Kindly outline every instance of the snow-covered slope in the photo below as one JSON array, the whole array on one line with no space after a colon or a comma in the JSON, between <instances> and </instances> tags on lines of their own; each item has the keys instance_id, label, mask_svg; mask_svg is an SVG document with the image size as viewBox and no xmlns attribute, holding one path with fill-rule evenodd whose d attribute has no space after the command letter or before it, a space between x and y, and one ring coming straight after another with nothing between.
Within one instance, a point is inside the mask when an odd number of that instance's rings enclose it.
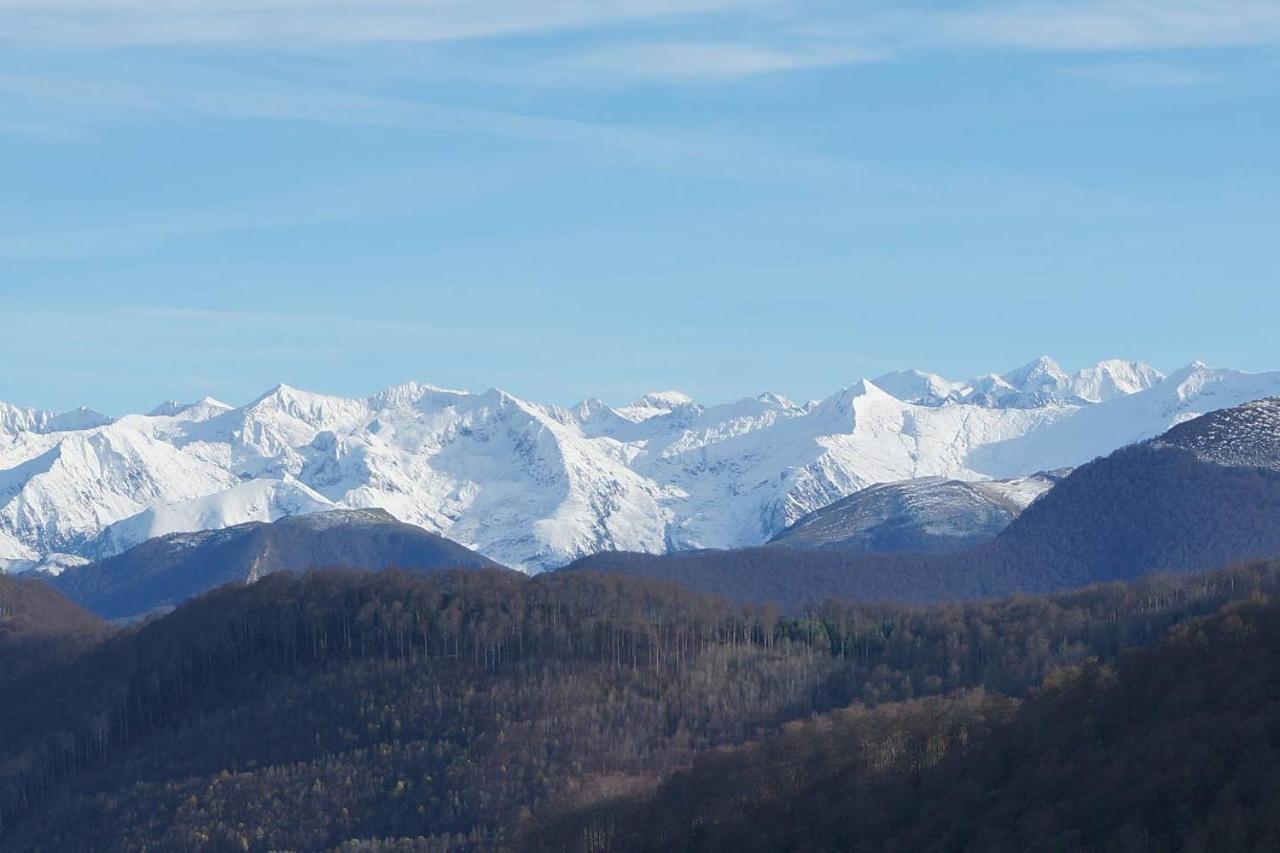
<instances>
[{"instance_id":1,"label":"snow-covered slope","mask_svg":"<svg viewBox=\"0 0 1280 853\"><path fill-rule=\"evenodd\" d=\"M169 534L220 529L253 521L270 522L285 517L334 510L335 505L302 483L286 475L286 479L265 478L250 480L214 494L187 500L152 506L135 515L111 524L79 550L88 558L99 559L120 553L148 539Z\"/></svg>"},{"instance_id":2,"label":"snow-covered slope","mask_svg":"<svg viewBox=\"0 0 1280 853\"><path fill-rule=\"evenodd\" d=\"M1211 411L1237 406L1246 402L1277 395L1280 373L1273 372L1252 374L1231 370L1209 368L1201 363L1195 363L1172 374L1146 391L1116 398L1105 403L1082 408L1076 415L1028 432L1015 438L981 447L969 460L976 469L995 477L1012 477L1025 473L1030 465L1046 469L1072 467L1109 453L1116 448L1159 435L1171 427Z\"/></svg>"},{"instance_id":3,"label":"snow-covered slope","mask_svg":"<svg viewBox=\"0 0 1280 853\"><path fill-rule=\"evenodd\" d=\"M512 566L536 571L602 550L662 551L683 548L761 544L798 518L875 483L933 476L965 480L1014 477L1078 464L1131 441L1150 437L1202 412L1280 393L1280 374L1246 374L1194 365L1165 380L1145 366L1112 361L1071 376L1047 358L1015 371L960 383L912 372L876 383L861 380L821 401L799 405L773 393L707 408L676 392L655 393L620 408L592 399L570 409L527 402L495 389L476 394L411 382L363 399L346 399L280 386L238 409L208 398L192 405L165 404L148 414L111 419L81 413L78 420L3 407L0 431L0 559L37 560L49 553L108 555L160 533L262 520L335 507L377 507Z\"/></svg>"}]
</instances>

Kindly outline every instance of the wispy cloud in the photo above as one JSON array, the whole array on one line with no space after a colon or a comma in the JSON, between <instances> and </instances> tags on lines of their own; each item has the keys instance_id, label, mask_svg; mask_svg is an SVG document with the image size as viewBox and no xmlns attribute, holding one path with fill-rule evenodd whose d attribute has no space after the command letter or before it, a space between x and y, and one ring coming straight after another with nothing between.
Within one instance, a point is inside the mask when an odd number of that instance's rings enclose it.
<instances>
[{"instance_id":1,"label":"wispy cloud","mask_svg":"<svg viewBox=\"0 0 1280 853\"><path fill-rule=\"evenodd\" d=\"M1129 62L1101 62L1088 65L1072 66L1061 70L1063 76L1121 88L1183 88L1203 85L1221 81L1223 75L1190 67L1166 62L1133 61Z\"/></svg>"},{"instance_id":2,"label":"wispy cloud","mask_svg":"<svg viewBox=\"0 0 1280 853\"><path fill-rule=\"evenodd\" d=\"M1280 44L1280 5L1272 0L1089 0L1075 1L1035 0L1031 2L995 3L970 11L932 13L917 18L922 40L965 45L1048 51L1122 51Z\"/></svg>"},{"instance_id":3,"label":"wispy cloud","mask_svg":"<svg viewBox=\"0 0 1280 853\"><path fill-rule=\"evenodd\" d=\"M0 41L101 46L205 44L341 45L379 43L428 43L568 31L666 21L766 5L770 0L563 0L283 0L25 0L0 0Z\"/></svg>"},{"instance_id":4,"label":"wispy cloud","mask_svg":"<svg viewBox=\"0 0 1280 853\"><path fill-rule=\"evenodd\" d=\"M784 31L790 38L811 38L826 44L842 44L907 60L941 50L1017 51L1031 53L1067 53L1128 54L1280 45L1280 4L1271 0L992 0L976 4L909 5L872 7L861 5L844 10L809 7L806 13L792 14Z\"/></svg>"},{"instance_id":5,"label":"wispy cloud","mask_svg":"<svg viewBox=\"0 0 1280 853\"><path fill-rule=\"evenodd\" d=\"M394 96L349 92L319 84L297 85L264 79L237 77L222 80L222 85L200 87L97 80L62 76L0 75L0 93L63 104L82 121L95 110L101 120L119 122L133 115L204 115L269 120L393 127L434 135L483 135L578 149L602 161L714 179L751 182L779 180L828 184L855 177L857 169L845 162L782 152L768 144L721 129L658 127L596 121L491 109L459 107Z\"/></svg>"},{"instance_id":6,"label":"wispy cloud","mask_svg":"<svg viewBox=\"0 0 1280 853\"><path fill-rule=\"evenodd\" d=\"M478 42L491 42L473 54L449 57L482 70L487 60L522 79L590 83L603 79L682 82L719 81L916 55L945 47L1052 52L1124 52L1280 44L1280 4L1272 0L997 0L965 5L834 4L821 0L375 0L0 0L0 43L31 50L43 46L102 48L147 46L270 49L276 51L323 50L406 44L453 45L464 51ZM539 41L541 49L528 54L511 47L512 40Z\"/></svg>"},{"instance_id":7,"label":"wispy cloud","mask_svg":"<svg viewBox=\"0 0 1280 853\"><path fill-rule=\"evenodd\" d=\"M555 64L557 68L575 73L588 72L631 79L650 79L680 82L703 80L719 81L776 72L820 68L884 60L885 52L852 46L817 44L785 45L776 46L732 41L650 41L638 42L607 43L561 58Z\"/></svg>"},{"instance_id":8,"label":"wispy cloud","mask_svg":"<svg viewBox=\"0 0 1280 853\"><path fill-rule=\"evenodd\" d=\"M125 222L98 223L52 228L11 228L0 239L0 260L17 261L44 260L75 260L142 255L177 240L220 234L328 224L395 213L389 206L381 209L368 203L362 208L326 203L313 199L308 203L288 199L272 205L220 210L179 210L158 214L140 216Z\"/></svg>"}]
</instances>

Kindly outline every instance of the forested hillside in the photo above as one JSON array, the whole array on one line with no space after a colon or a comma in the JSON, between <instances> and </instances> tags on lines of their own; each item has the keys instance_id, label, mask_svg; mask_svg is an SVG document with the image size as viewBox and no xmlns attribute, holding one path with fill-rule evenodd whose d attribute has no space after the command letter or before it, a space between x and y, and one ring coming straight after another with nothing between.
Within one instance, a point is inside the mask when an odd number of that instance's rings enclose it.
<instances>
[{"instance_id":1,"label":"forested hillside","mask_svg":"<svg viewBox=\"0 0 1280 853\"><path fill-rule=\"evenodd\" d=\"M650 793L623 798L552 822L530 834L529 849L615 851L874 851L973 850L1259 851L1280 849L1280 655L1280 604L1271 599L1232 605L1215 615L1180 626L1154 648L1126 653L1111 665L1092 661L1056 673L1022 703L983 691L835 712L793 726L742 748L708 753Z\"/></svg>"},{"instance_id":2,"label":"forested hillside","mask_svg":"<svg viewBox=\"0 0 1280 853\"><path fill-rule=\"evenodd\" d=\"M990 544L951 554L857 554L770 548L680 553L668 555L599 554L574 563L569 569L615 572L674 580L696 591L725 595L743 601L772 601L796 611L829 597L928 603L1027 593L1038 594L1103 581L1132 579L1150 571L1202 571L1237 560L1280 554L1280 470L1206 463L1189 450L1167 445L1145 444L1128 447L1077 469L1032 505Z\"/></svg>"},{"instance_id":3,"label":"forested hillside","mask_svg":"<svg viewBox=\"0 0 1280 853\"><path fill-rule=\"evenodd\" d=\"M626 792L649 790L711 748L750 742L789 722L861 702L871 707L976 688L1018 697L1056 668L1154 641L1173 624L1280 587L1280 564L1261 563L1207 576L1157 577L1059 595L921 609L831 604L788 618L772 608L736 605L651 581L577 572L525 579L511 572L281 574L217 590L45 672L24 691L0 691L0 848L22 850L99 849L322 849L362 839L404 840L410 850L520 849L531 832Z\"/></svg>"},{"instance_id":4,"label":"forested hillside","mask_svg":"<svg viewBox=\"0 0 1280 853\"><path fill-rule=\"evenodd\" d=\"M96 617L82 610L41 581L0 575L0 691L17 690L11 683L25 676L41 673L54 664L72 658L103 640L110 632L109 626Z\"/></svg>"}]
</instances>

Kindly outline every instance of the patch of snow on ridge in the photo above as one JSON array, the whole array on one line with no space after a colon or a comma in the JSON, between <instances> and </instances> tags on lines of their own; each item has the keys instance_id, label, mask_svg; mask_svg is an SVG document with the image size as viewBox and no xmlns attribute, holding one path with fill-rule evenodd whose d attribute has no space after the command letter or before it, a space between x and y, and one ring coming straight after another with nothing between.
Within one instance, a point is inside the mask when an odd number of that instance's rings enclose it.
<instances>
[{"instance_id":1,"label":"patch of snow on ridge","mask_svg":"<svg viewBox=\"0 0 1280 853\"><path fill-rule=\"evenodd\" d=\"M1280 469L1280 398L1268 398L1251 402L1235 408L1218 410L1184 422L1162 435L1158 440L1160 444L1180 447L1194 453L1203 460L1222 465Z\"/></svg>"},{"instance_id":2,"label":"patch of snow on ridge","mask_svg":"<svg viewBox=\"0 0 1280 853\"><path fill-rule=\"evenodd\" d=\"M30 560L0 558L0 574L42 573L55 576L70 568L87 565L90 561L80 556L54 553L46 555L39 559L28 559Z\"/></svg>"}]
</instances>

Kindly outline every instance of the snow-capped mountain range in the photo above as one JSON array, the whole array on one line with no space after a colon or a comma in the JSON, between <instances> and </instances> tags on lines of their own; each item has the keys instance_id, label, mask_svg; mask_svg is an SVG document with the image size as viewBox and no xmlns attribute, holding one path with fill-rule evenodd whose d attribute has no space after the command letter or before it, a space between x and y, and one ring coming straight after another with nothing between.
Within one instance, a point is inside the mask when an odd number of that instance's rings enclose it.
<instances>
[{"instance_id":1,"label":"snow-capped mountain range","mask_svg":"<svg viewBox=\"0 0 1280 853\"><path fill-rule=\"evenodd\" d=\"M378 507L513 567L535 571L603 550L661 551L759 544L804 515L872 484L929 476L968 480L1015 477L1079 464L1208 411L1280 394L1280 373L1250 374L1193 364L1167 377L1140 363L1108 361L1071 376L1045 357L1015 371L958 382L915 370L857 382L822 400L798 405L775 393L707 407L675 392L653 393L623 408L590 399L572 408L535 404L495 389L475 394L411 382L360 400L320 395L281 385L241 408L208 399L114 419L86 410L58 415L0 405L0 559L31 563L59 553L95 559L115 554L150 537L337 508Z\"/></svg>"}]
</instances>

